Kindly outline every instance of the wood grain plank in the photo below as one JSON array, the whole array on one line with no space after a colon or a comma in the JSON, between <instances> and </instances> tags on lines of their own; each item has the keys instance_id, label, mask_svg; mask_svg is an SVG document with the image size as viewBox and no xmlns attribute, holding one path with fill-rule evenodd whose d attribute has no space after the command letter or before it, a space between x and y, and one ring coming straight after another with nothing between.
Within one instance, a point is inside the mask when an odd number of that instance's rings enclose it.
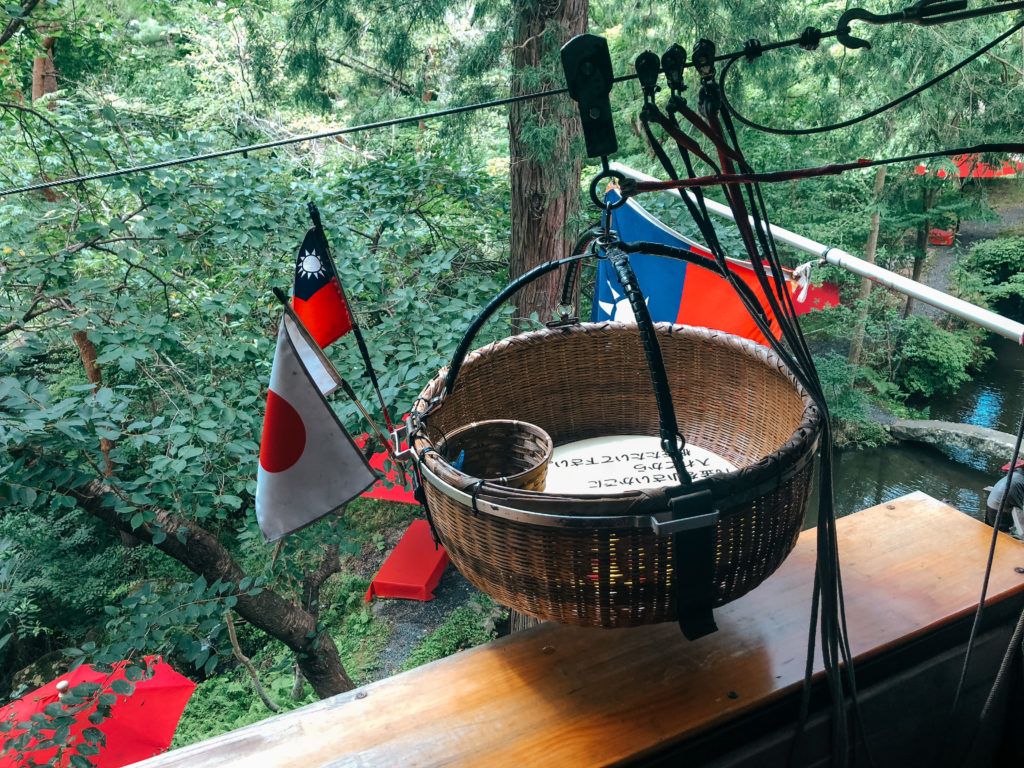
<instances>
[{"instance_id":1,"label":"wood grain plank","mask_svg":"<svg viewBox=\"0 0 1024 768\"><path fill-rule=\"evenodd\" d=\"M674 624L619 630L586 629L547 624L205 742L139 763L146 768L259 766L383 766L608 765L676 742L774 700L799 687L802 681L815 549L814 531L807 531L780 570L752 593L717 611L718 633L687 643ZM867 658L970 613L976 607L991 528L922 493L915 493L839 520L838 528L852 649L857 658ZM1024 565L1024 544L1001 534L990 586L990 603L1024 590L1024 577L1013 570Z\"/></svg>"}]
</instances>

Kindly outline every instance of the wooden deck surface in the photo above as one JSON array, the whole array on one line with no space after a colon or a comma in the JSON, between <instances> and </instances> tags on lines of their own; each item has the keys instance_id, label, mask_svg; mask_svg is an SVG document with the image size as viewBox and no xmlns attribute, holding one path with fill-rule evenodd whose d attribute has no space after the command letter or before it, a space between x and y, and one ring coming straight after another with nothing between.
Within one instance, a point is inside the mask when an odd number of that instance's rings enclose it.
<instances>
[{"instance_id":1,"label":"wooden deck surface","mask_svg":"<svg viewBox=\"0 0 1024 768\"><path fill-rule=\"evenodd\" d=\"M720 631L695 642L687 642L674 624L616 631L544 625L213 739L145 761L146 768L257 766L484 766L605 765L647 754L774 700L798 688L802 682L815 546L814 531L807 531L780 570L752 593L715 612ZM921 492L840 519L838 526L851 644L855 657L867 658L967 614L976 606L991 529ZM1014 569L1024 565L1024 544L1001 534L990 585L989 602L997 602L1024 590L1024 577Z\"/></svg>"}]
</instances>

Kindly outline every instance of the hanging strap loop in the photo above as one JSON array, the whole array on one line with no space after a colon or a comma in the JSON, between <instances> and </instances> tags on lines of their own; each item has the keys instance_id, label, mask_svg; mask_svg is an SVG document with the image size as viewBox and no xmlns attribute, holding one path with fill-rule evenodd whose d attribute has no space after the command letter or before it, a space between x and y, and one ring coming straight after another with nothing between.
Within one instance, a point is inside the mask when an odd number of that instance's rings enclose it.
<instances>
[{"instance_id":1,"label":"hanging strap loop","mask_svg":"<svg viewBox=\"0 0 1024 768\"><path fill-rule=\"evenodd\" d=\"M628 254L613 243L607 250L607 256L616 273L633 310L646 358L659 414L659 429L662 447L671 459L681 486L690 486L692 479L686 469L683 455L685 444L678 428L667 374L657 337L649 311L635 274L630 264Z\"/></svg>"}]
</instances>

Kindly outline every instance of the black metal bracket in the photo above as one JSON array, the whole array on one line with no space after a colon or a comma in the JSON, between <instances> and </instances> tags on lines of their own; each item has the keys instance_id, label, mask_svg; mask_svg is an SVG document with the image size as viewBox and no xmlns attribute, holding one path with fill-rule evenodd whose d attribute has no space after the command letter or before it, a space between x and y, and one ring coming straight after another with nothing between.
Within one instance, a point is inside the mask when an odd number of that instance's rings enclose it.
<instances>
[{"instance_id":1,"label":"black metal bracket","mask_svg":"<svg viewBox=\"0 0 1024 768\"><path fill-rule=\"evenodd\" d=\"M716 68L716 47L714 42L708 39L700 39L695 46L692 56L692 64L697 70L702 81L706 82L715 78Z\"/></svg>"},{"instance_id":2,"label":"black metal bracket","mask_svg":"<svg viewBox=\"0 0 1024 768\"><path fill-rule=\"evenodd\" d=\"M658 89L658 81L661 71L661 62L658 56L651 51L645 50L636 59L634 65L637 76L646 98L652 98Z\"/></svg>"},{"instance_id":3,"label":"black metal bracket","mask_svg":"<svg viewBox=\"0 0 1024 768\"><path fill-rule=\"evenodd\" d=\"M674 44L661 56L661 65L670 89L673 95L681 94L686 88L684 80L684 72L687 62L687 51L678 44Z\"/></svg>"},{"instance_id":4,"label":"black metal bracket","mask_svg":"<svg viewBox=\"0 0 1024 768\"><path fill-rule=\"evenodd\" d=\"M604 157L616 152L618 148L611 110L610 93L614 80L611 60L607 42L604 38L589 33L572 37L561 49L561 59L570 97L578 104L588 157Z\"/></svg>"}]
</instances>

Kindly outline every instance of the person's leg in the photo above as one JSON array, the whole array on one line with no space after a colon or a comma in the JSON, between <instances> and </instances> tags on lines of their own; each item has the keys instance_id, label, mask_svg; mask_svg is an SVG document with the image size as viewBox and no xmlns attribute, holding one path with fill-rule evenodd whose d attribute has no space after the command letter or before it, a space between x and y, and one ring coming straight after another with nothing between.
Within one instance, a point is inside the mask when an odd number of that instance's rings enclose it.
<instances>
[{"instance_id":1,"label":"person's leg","mask_svg":"<svg viewBox=\"0 0 1024 768\"><path fill-rule=\"evenodd\" d=\"M1004 512L1000 525L1000 530L1005 531L1010 531L1015 518L1012 514L1012 510L1008 509ZM985 519L986 523L991 526L994 525L995 520L998 510L987 506Z\"/></svg>"},{"instance_id":2,"label":"person's leg","mask_svg":"<svg viewBox=\"0 0 1024 768\"><path fill-rule=\"evenodd\" d=\"M1011 511L1011 517L1013 521L1013 526L1011 531L1014 536L1019 539L1024 539L1024 511L1019 507L1014 507Z\"/></svg>"}]
</instances>

